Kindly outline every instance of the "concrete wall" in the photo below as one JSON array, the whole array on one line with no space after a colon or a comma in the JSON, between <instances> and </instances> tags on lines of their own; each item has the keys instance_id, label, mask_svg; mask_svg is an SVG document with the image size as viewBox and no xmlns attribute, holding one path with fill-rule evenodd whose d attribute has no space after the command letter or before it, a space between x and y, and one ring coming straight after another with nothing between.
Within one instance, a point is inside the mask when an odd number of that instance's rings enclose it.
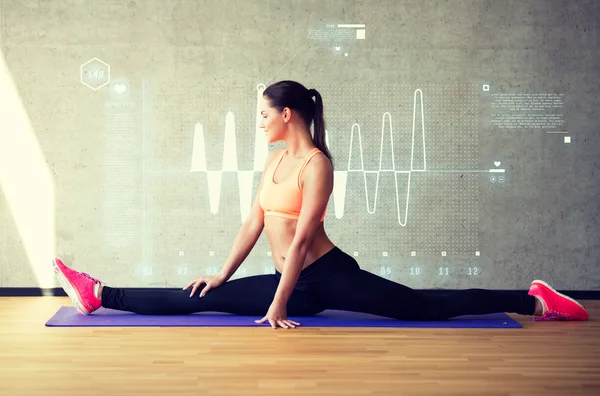
<instances>
[{"instance_id":1,"label":"concrete wall","mask_svg":"<svg viewBox=\"0 0 600 396\"><path fill-rule=\"evenodd\" d=\"M527 288L532 279L541 278L564 290L600 290L599 156L600 3L593 0L510 1L500 0L229 1L196 0L67 1L1 0L0 205L0 287L54 287L50 262L54 256L115 286L154 286L183 287L191 278L219 271L255 194L268 147L258 126L257 98L266 84L291 78L320 91L324 99L329 143L335 162L336 180L325 223L331 238L370 271L417 288ZM264 235L236 277L274 271Z\"/></svg>"}]
</instances>

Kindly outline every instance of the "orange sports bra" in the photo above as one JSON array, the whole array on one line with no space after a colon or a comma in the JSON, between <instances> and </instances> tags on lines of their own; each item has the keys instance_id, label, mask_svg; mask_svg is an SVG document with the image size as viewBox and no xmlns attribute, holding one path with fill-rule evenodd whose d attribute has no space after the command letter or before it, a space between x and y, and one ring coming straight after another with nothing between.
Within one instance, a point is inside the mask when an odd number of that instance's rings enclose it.
<instances>
[{"instance_id":1,"label":"orange sports bra","mask_svg":"<svg viewBox=\"0 0 600 396\"><path fill-rule=\"evenodd\" d=\"M263 185L261 191L259 201L265 215L273 215L298 220L302 204L302 198L301 177L306 166L313 156L321 151L317 148L313 148L303 160L286 179L278 183L273 182L274 174L287 150L284 150L281 155L268 166L264 175ZM327 207L322 214L321 221L323 221L327 210Z\"/></svg>"}]
</instances>

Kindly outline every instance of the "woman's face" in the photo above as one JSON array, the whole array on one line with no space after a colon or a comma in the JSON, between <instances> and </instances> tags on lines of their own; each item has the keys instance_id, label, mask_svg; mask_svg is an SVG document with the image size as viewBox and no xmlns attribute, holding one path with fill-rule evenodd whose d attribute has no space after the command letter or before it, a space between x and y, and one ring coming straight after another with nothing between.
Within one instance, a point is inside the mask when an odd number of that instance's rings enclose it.
<instances>
[{"instance_id":1,"label":"woman's face","mask_svg":"<svg viewBox=\"0 0 600 396\"><path fill-rule=\"evenodd\" d=\"M262 118L261 120L260 127L264 129L266 139L269 143L273 143L283 139L286 128L285 118L284 115L290 110L286 109L281 113L276 109L272 107L268 98L263 96L260 109Z\"/></svg>"}]
</instances>

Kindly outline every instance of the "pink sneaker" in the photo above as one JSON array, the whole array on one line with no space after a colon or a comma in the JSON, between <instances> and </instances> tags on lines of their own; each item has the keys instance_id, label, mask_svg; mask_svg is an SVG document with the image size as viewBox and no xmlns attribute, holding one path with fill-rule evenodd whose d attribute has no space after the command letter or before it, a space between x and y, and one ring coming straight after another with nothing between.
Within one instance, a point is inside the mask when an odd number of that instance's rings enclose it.
<instances>
[{"instance_id":1,"label":"pink sneaker","mask_svg":"<svg viewBox=\"0 0 600 396\"><path fill-rule=\"evenodd\" d=\"M53 266L58 279L66 293L70 297L78 311L82 314L88 315L101 307L101 300L95 296L95 285L103 283L85 273L78 272L68 267L59 259L55 258L53 262Z\"/></svg>"},{"instance_id":2,"label":"pink sneaker","mask_svg":"<svg viewBox=\"0 0 600 396\"><path fill-rule=\"evenodd\" d=\"M540 317L534 317L535 321L555 320L564 321L581 320L586 322L590 316L583 306L573 299L565 295L558 292L546 283L540 280L534 280L531 285L528 294L532 296L537 297L542 300L545 307L545 313Z\"/></svg>"}]
</instances>

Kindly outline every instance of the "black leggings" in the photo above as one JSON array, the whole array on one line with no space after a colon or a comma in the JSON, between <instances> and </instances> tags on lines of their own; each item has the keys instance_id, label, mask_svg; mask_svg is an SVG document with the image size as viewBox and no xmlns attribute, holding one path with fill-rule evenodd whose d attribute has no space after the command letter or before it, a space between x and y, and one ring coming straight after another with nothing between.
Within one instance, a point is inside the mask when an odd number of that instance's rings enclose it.
<instances>
[{"instance_id":1,"label":"black leggings","mask_svg":"<svg viewBox=\"0 0 600 396\"><path fill-rule=\"evenodd\" d=\"M517 294L483 289L469 289L449 292L445 295L428 295L361 269L355 259L336 247L303 270L287 304L287 314L289 318L314 315L328 309L361 312L403 320L443 320L462 315L471 315L504 312L533 315L535 307L535 298L525 292ZM251 276L228 281L199 298L199 292L190 298L190 290L150 289L143 290L103 287L102 296L102 307L150 315L177 315L201 312L220 312L262 318L272 303L281 275L277 270L274 274Z\"/></svg>"}]
</instances>

